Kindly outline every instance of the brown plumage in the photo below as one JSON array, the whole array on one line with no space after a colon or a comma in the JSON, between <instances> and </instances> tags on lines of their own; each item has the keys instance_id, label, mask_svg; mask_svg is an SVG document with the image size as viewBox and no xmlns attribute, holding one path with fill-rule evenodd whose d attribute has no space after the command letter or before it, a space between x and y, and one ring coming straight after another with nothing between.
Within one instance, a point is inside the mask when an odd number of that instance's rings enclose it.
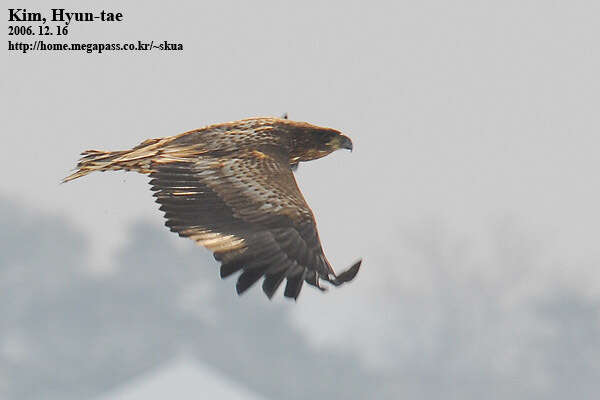
<instances>
[{"instance_id":1,"label":"brown plumage","mask_svg":"<svg viewBox=\"0 0 600 400\"><path fill-rule=\"evenodd\" d=\"M130 150L109 152L90 150L83 153L76 172L65 178L64 183L94 171L131 170L150 175L152 190L165 215L167 226L182 237L188 237L211 250L217 260L221 262L221 278L242 270L236 285L237 291L240 295L263 276L263 290L270 299L285 278L287 281L284 296L296 299L304 281L322 290L319 280L325 280L336 286L352 280L358 271L362 261L357 262L342 274L336 275L323 253L313 214L299 190L292 171L301 162L314 160L342 148L352 150L352 140L335 130L278 118L253 118L213 125L171 137L147 140Z\"/></svg>"}]
</instances>

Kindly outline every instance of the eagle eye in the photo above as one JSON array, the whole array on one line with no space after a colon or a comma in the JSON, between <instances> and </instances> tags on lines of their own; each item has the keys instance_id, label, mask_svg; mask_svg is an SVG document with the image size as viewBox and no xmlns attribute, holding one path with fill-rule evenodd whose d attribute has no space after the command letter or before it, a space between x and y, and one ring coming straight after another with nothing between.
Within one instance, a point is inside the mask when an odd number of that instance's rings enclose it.
<instances>
[{"instance_id":1,"label":"eagle eye","mask_svg":"<svg viewBox=\"0 0 600 400\"><path fill-rule=\"evenodd\" d=\"M324 144L330 144L332 141L337 135L333 133L329 132L323 133L325 134L320 135L320 141Z\"/></svg>"}]
</instances>

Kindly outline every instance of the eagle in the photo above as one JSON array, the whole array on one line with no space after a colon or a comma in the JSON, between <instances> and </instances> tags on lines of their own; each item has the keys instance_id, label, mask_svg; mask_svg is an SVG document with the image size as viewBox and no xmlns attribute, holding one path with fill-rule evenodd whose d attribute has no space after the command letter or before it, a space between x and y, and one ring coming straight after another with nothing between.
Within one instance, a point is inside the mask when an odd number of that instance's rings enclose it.
<instances>
[{"instance_id":1,"label":"eagle","mask_svg":"<svg viewBox=\"0 0 600 400\"><path fill-rule=\"evenodd\" d=\"M340 274L336 273L325 256L317 230L315 219L294 178L294 171L299 163L321 158L339 149L353 150L352 140L336 130L290 120L285 115L281 118L265 117L215 124L169 137L146 140L127 151L106 151L88 150L82 153L75 171L62 181L67 182L96 171L127 170L149 175L151 188L166 219L165 225L180 236L190 238L211 251L220 264L220 277L224 278L240 271L236 285L237 294L241 294L263 277L262 289L270 300L285 279L284 296L296 300L305 282L323 291L322 280L337 287L354 279L360 267L362 259Z\"/></svg>"}]
</instances>

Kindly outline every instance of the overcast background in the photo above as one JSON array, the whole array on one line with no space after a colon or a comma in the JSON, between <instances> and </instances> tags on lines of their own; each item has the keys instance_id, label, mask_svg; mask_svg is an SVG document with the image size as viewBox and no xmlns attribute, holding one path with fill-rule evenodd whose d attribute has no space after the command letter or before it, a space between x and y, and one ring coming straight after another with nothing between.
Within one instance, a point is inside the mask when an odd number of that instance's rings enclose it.
<instances>
[{"instance_id":1,"label":"overcast background","mask_svg":"<svg viewBox=\"0 0 600 400\"><path fill-rule=\"evenodd\" d=\"M106 1L101 7L125 13L123 23L74 23L67 38L47 41L111 43L146 41L183 43L184 52L27 53L3 52L0 205L0 398L78 398L99 394L184 351L213 366L268 398L305 398L312 396L454 398L594 398L600 394L600 225L599 154L600 102L600 3L531 1L313 2L138 2ZM296 177L317 218L324 249L338 271L362 256L364 266L354 283L323 294L305 287L297 304L278 297L270 302L256 289L238 299L233 280L221 281L211 255L167 231L144 176L107 172L59 186L84 149L127 149L148 138L168 136L212 123L287 112L291 118L339 129L353 139L355 149L300 166ZM6 5L49 14L49 7L98 12L103 9L80 1L43 2L21 1Z\"/></svg>"}]
</instances>

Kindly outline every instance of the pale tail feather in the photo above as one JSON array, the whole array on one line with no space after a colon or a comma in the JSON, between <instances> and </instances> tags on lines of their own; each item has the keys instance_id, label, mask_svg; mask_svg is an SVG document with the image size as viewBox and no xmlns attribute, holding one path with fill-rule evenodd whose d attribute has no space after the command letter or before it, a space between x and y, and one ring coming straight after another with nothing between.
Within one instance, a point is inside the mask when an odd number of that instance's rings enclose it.
<instances>
[{"instance_id":1,"label":"pale tail feather","mask_svg":"<svg viewBox=\"0 0 600 400\"><path fill-rule=\"evenodd\" d=\"M170 137L168 138L148 139L132 149L124 151L112 151L108 152L95 150L88 150L82 153L82 157L77 164L77 170L62 181L64 183L83 176L95 171L121 170L134 171L146 174L153 172L151 166L153 162L163 163L175 161L185 161L192 157L204 153L195 146L188 146L168 148L169 143L176 137Z\"/></svg>"},{"instance_id":2,"label":"pale tail feather","mask_svg":"<svg viewBox=\"0 0 600 400\"><path fill-rule=\"evenodd\" d=\"M75 172L63 179L63 183L67 182L86 175L95 171L124 170L131 170L143 173L150 173L150 158L154 156L157 152L146 152L146 154L139 154L138 148L135 148L127 151L116 151L108 152L93 150L87 150L81 154L83 157L79 161Z\"/></svg>"}]
</instances>

